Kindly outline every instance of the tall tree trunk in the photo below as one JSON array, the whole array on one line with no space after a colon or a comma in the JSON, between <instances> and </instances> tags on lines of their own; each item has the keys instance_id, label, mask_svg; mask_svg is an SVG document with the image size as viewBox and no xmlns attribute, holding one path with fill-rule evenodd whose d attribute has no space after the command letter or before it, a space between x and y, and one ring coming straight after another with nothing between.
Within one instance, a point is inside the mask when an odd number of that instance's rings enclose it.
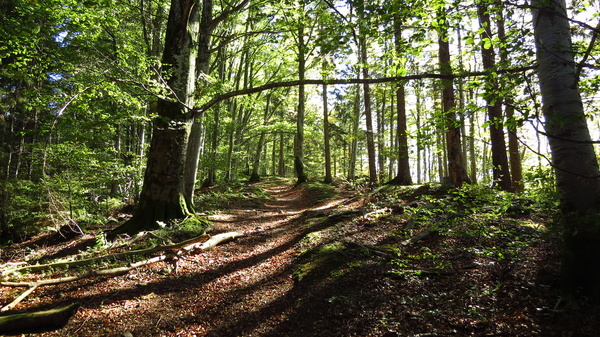
<instances>
[{"instance_id":1,"label":"tall tree trunk","mask_svg":"<svg viewBox=\"0 0 600 337\"><path fill-rule=\"evenodd\" d=\"M298 88L298 96L297 117L296 122L297 126L296 131L296 142L294 158L294 163L297 179L296 185L302 184L308 180L307 176L304 169L304 132L305 102L306 98L305 91L305 87L302 83ZM297 38L298 46L298 78L301 82L305 79L306 71L306 54L305 27L304 18L301 18L298 24ZM298 0L301 8L305 8L304 0Z\"/></svg>"},{"instance_id":2,"label":"tall tree trunk","mask_svg":"<svg viewBox=\"0 0 600 337\"><path fill-rule=\"evenodd\" d=\"M369 83L363 83L363 99L365 115L367 150L369 174L369 182L371 186L376 185L377 180L376 154L374 137L370 87ZM367 66L368 62L366 35L367 37L366 26L366 22L364 14L364 2L360 0L358 9L359 13L359 40L360 58L362 74L362 79L368 79L369 75Z\"/></svg>"},{"instance_id":3,"label":"tall tree trunk","mask_svg":"<svg viewBox=\"0 0 600 337\"><path fill-rule=\"evenodd\" d=\"M234 162L235 158L233 156L236 146L236 132L239 128L238 121L243 112L243 106L236 100L230 100L228 103L228 107L231 114L231 120L228 137L228 148L226 160L226 166L225 181L230 182L234 179ZM235 85L236 91L240 89L242 74L247 72L248 49L245 49L241 56L237 73L235 80ZM246 29L247 33L249 29L249 25L247 22ZM247 41L243 42L245 46ZM245 81L244 86L248 83ZM247 35L244 39L248 39Z\"/></svg>"},{"instance_id":4,"label":"tall tree trunk","mask_svg":"<svg viewBox=\"0 0 600 337\"><path fill-rule=\"evenodd\" d=\"M333 182L331 163L330 135L329 124L329 118L328 99L327 86L328 85L324 84L322 89L323 103L323 117L324 139L325 163L325 174L324 183L329 184Z\"/></svg>"},{"instance_id":5,"label":"tall tree trunk","mask_svg":"<svg viewBox=\"0 0 600 337\"><path fill-rule=\"evenodd\" d=\"M217 153L219 144L220 126L221 128L220 119L222 104L222 102L216 105L213 110L214 115L212 129L210 139L210 143L209 164L208 164L206 177L201 187L209 187L215 184L216 180L216 169ZM224 83L225 77L226 63L224 59L224 50L220 49L217 57L219 61L218 69L219 73L219 77Z\"/></svg>"},{"instance_id":6,"label":"tall tree trunk","mask_svg":"<svg viewBox=\"0 0 600 337\"><path fill-rule=\"evenodd\" d=\"M512 182L510 176L506 146L504 134L504 120L502 112L502 98L499 93L499 86L497 76L493 73L495 70L495 53L491 41L493 38L490 16L488 10L488 6L481 2L477 6L479 20L481 28L482 45L481 48L482 62L484 70L490 74L486 79L486 86L485 99L487 103L492 157L492 168L494 185L499 188L506 191L512 190Z\"/></svg>"},{"instance_id":7,"label":"tall tree trunk","mask_svg":"<svg viewBox=\"0 0 600 337\"><path fill-rule=\"evenodd\" d=\"M350 145L348 171L348 180L353 181L356 179L356 168L358 153L358 138L360 115L360 87L358 84L356 87L354 103L354 115L352 121L352 137Z\"/></svg>"},{"instance_id":8,"label":"tall tree trunk","mask_svg":"<svg viewBox=\"0 0 600 337\"><path fill-rule=\"evenodd\" d=\"M279 132L279 137L278 162L278 166L277 173L280 177L284 177L286 175L285 158L285 134L283 130ZM285 120L285 116L284 109L280 109L280 121L284 121Z\"/></svg>"},{"instance_id":9,"label":"tall tree trunk","mask_svg":"<svg viewBox=\"0 0 600 337\"><path fill-rule=\"evenodd\" d=\"M412 185L412 180L410 170L409 152L407 132L406 103L406 99L404 83L397 83L396 96L397 130L396 133L398 150L397 165L398 163L397 175L387 184L404 185ZM402 48L402 30L400 14L394 14L394 39L396 56L399 56L403 53Z\"/></svg>"},{"instance_id":10,"label":"tall tree trunk","mask_svg":"<svg viewBox=\"0 0 600 337\"><path fill-rule=\"evenodd\" d=\"M189 108L194 106L195 72L197 48L196 38L198 34L199 22L199 11L194 2L187 0L171 0L162 62L163 66L163 74L170 74L167 83L172 93L170 100L159 99L157 109L158 116L155 122L139 204L132 218L112 231L112 235L123 233L133 234L143 230L159 228L157 221L164 222L185 217L191 213L189 200L185 199L183 174L189 131L193 118L193 111Z\"/></svg>"},{"instance_id":11,"label":"tall tree trunk","mask_svg":"<svg viewBox=\"0 0 600 337\"><path fill-rule=\"evenodd\" d=\"M224 178L226 182L231 182L233 178L233 156L235 144L235 128L236 130L238 104L234 101L235 102L229 102L228 106L231 116L231 120L228 132L227 141L227 145L226 168L225 176Z\"/></svg>"},{"instance_id":12,"label":"tall tree trunk","mask_svg":"<svg viewBox=\"0 0 600 337\"><path fill-rule=\"evenodd\" d=\"M509 122L507 126L508 138L508 157L510 169L512 191L521 192L524 190L524 185L522 181L522 168L521 157L519 149L518 132L519 126L514 119L514 113L515 111L512 99L514 92L510 83L510 79L507 75L503 76L507 93L505 95L505 114L506 118ZM498 35L500 42L499 55L502 66L508 66L509 64L508 56L509 52L506 47L507 43L505 24L504 12L502 9L498 14L497 23L498 31ZM508 87L506 84L508 80Z\"/></svg>"},{"instance_id":13,"label":"tall tree trunk","mask_svg":"<svg viewBox=\"0 0 600 337\"><path fill-rule=\"evenodd\" d=\"M394 126L394 121L397 120L395 113L395 102L394 95L390 95L390 102L389 106L390 114L389 143L389 148L392 152L397 151L396 132L394 132L395 127ZM396 170L396 159L392 156L388 156L388 161L387 165L388 169L387 176L391 178ZM387 111L388 108L388 104L389 103L385 102L385 107Z\"/></svg>"},{"instance_id":14,"label":"tall tree trunk","mask_svg":"<svg viewBox=\"0 0 600 337\"><path fill-rule=\"evenodd\" d=\"M561 199L562 213L564 217L564 240L562 264L562 284L567 295L582 295L596 303L600 303L600 226L597 220L598 207L600 203L600 172L589 132L579 91L567 12L564 0L532 0L534 30L538 64L538 71L546 129L556 175L558 189Z\"/></svg>"},{"instance_id":15,"label":"tall tree trunk","mask_svg":"<svg viewBox=\"0 0 600 337\"><path fill-rule=\"evenodd\" d=\"M387 90L383 89L381 95L381 100L380 104L375 104L381 107L376 111L377 131L376 143L377 149L377 156L378 180L383 182L386 178L386 174L385 169L386 166L384 154L385 145L385 139L386 111L385 107L386 101L386 94ZM374 96L377 98L377 95Z\"/></svg>"},{"instance_id":16,"label":"tall tree trunk","mask_svg":"<svg viewBox=\"0 0 600 337\"><path fill-rule=\"evenodd\" d=\"M423 133L421 129L421 117L422 111L421 100L421 87L419 82L412 82L416 84L414 85L415 99L415 121L417 141L417 183L423 182L424 180L426 169L425 165L421 166L424 163L427 156L425 149Z\"/></svg>"},{"instance_id":17,"label":"tall tree trunk","mask_svg":"<svg viewBox=\"0 0 600 337\"><path fill-rule=\"evenodd\" d=\"M464 161L462 154L462 143L461 139L460 126L457 120L455 110L455 97L452 79L447 80L442 80L442 106L444 117L444 124L447 129L446 134L446 144L448 160L450 182L454 187L459 187L464 183L471 183L466 171ZM440 72L442 74L452 74L447 27L440 27L438 39ZM447 22L444 13L440 11L438 15L440 22Z\"/></svg>"},{"instance_id":18,"label":"tall tree trunk","mask_svg":"<svg viewBox=\"0 0 600 337\"><path fill-rule=\"evenodd\" d=\"M524 188L522 173L521 156L519 148L519 142L517 132L517 125L513 120L507 128L508 132L508 149L509 161L511 176L511 184L513 192L522 192ZM507 119L514 119L514 107L510 105L506 105L505 114Z\"/></svg>"},{"instance_id":19,"label":"tall tree trunk","mask_svg":"<svg viewBox=\"0 0 600 337\"><path fill-rule=\"evenodd\" d=\"M259 182L261 179L259 169L260 171L261 158L265 144L266 132L263 130L260 135L259 141L258 141L251 174L248 182ZM266 107L265 108L263 120L263 125L268 125L271 106L271 96L270 93L267 97Z\"/></svg>"},{"instance_id":20,"label":"tall tree trunk","mask_svg":"<svg viewBox=\"0 0 600 337\"><path fill-rule=\"evenodd\" d=\"M469 133L469 147L470 169L471 178L472 183L477 183L477 162L475 144L475 135L476 125L475 114L471 113L469 117L469 126L470 124Z\"/></svg>"},{"instance_id":21,"label":"tall tree trunk","mask_svg":"<svg viewBox=\"0 0 600 337\"><path fill-rule=\"evenodd\" d=\"M186 160L184 171L185 197L189 200L193 200L193 196L197 178L198 166L199 159L202 153L204 141L204 135L203 116L194 119L191 129L190 138L187 149ZM196 62L197 73L201 75L209 75L210 71L210 60L211 56L210 45L210 37L215 27L213 24L213 0L202 0L202 9L200 21L198 44L198 56ZM199 1L196 5L198 7Z\"/></svg>"}]
</instances>

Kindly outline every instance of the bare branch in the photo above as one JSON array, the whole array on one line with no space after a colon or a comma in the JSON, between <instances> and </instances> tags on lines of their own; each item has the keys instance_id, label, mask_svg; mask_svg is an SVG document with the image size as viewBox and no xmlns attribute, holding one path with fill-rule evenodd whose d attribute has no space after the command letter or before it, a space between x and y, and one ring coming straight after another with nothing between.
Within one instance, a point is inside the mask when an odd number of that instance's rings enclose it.
<instances>
[{"instance_id":1,"label":"bare branch","mask_svg":"<svg viewBox=\"0 0 600 337\"><path fill-rule=\"evenodd\" d=\"M600 20L596 26L596 30L594 30L588 46L582 58L577 67L575 76L577 80L578 82L582 71L584 66L586 66L586 62L588 58L589 58L594 47L600 31Z\"/></svg>"},{"instance_id":2,"label":"bare branch","mask_svg":"<svg viewBox=\"0 0 600 337\"><path fill-rule=\"evenodd\" d=\"M227 242L244 235L242 232L227 232L211 236L205 235L181 242L176 244L163 246L153 249L145 251L164 251L164 254L126 265L126 266L103 269L96 270L92 269L79 275L34 281L18 282L1 281L0 286L13 287L24 287L29 288L25 291L9 304L0 309L0 311L7 311L14 307L39 287L43 286L60 284L77 281L82 279L103 276L116 276L125 274L134 269L147 265L162 261L169 261L173 263L176 271L178 256L193 255L211 249L219 244Z\"/></svg>"},{"instance_id":3,"label":"bare branch","mask_svg":"<svg viewBox=\"0 0 600 337\"><path fill-rule=\"evenodd\" d=\"M358 84L363 84L367 83L372 84L388 83L411 80L426 79L448 79L472 77L490 75L484 71L468 72L457 74L449 74L427 73L413 75L363 79L359 78L347 79L315 79L297 80L269 83L256 87L238 90L218 95L194 110L195 117L199 116L214 105L220 102L234 97L256 93L277 88L292 87L303 85L325 85ZM499 74L518 73L536 69L538 66L526 66L522 67L505 69L500 69L496 71Z\"/></svg>"}]
</instances>

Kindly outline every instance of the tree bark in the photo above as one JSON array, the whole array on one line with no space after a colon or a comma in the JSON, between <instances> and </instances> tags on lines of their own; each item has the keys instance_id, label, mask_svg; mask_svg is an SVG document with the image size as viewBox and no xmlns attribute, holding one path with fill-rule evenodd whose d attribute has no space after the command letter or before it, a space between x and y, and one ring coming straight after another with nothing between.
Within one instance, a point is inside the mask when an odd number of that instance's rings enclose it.
<instances>
[{"instance_id":1,"label":"tree bark","mask_svg":"<svg viewBox=\"0 0 600 337\"><path fill-rule=\"evenodd\" d=\"M353 107L352 126L352 137L349 149L348 177L348 180L353 181L356 179L356 165L358 154L358 135L360 116L360 87L357 85L355 89L355 94Z\"/></svg>"},{"instance_id":2,"label":"tree bark","mask_svg":"<svg viewBox=\"0 0 600 337\"><path fill-rule=\"evenodd\" d=\"M325 174L324 183L329 184L333 182L331 163L330 135L329 124L329 118L328 99L327 86L325 83L322 88L323 106L323 118L324 138Z\"/></svg>"},{"instance_id":3,"label":"tree bark","mask_svg":"<svg viewBox=\"0 0 600 337\"><path fill-rule=\"evenodd\" d=\"M534 30L544 117L546 130L551 151L564 220L562 270L562 286L568 296L583 296L595 303L600 303L600 227L597 220L600 195L600 172L589 132L579 91L566 6L564 0L532 0Z\"/></svg>"},{"instance_id":4,"label":"tree bark","mask_svg":"<svg viewBox=\"0 0 600 337\"><path fill-rule=\"evenodd\" d=\"M251 174L248 182L259 182L261 179L259 171L260 169L261 159L265 142L266 132L263 130L260 135L259 141L258 141L254 160ZM263 121L263 125L268 125L269 121L270 112L271 106L271 96L270 93L267 97L267 101L264 113Z\"/></svg>"},{"instance_id":5,"label":"tree bark","mask_svg":"<svg viewBox=\"0 0 600 337\"><path fill-rule=\"evenodd\" d=\"M446 134L446 144L449 176L451 184L456 187L460 187L464 183L471 183L465 168L462 147L461 135L459 123L457 120L455 110L455 98L453 84L451 79L442 80L442 105L444 116L444 124L447 129ZM450 49L448 39L447 27L441 27L438 34L440 73L445 74L452 74L450 54ZM442 12L437 15L445 22L445 16Z\"/></svg>"},{"instance_id":6,"label":"tree bark","mask_svg":"<svg viewBox=\"0 0 600 337\"><path fill-rule=\"evenodd\" d=\"M191 203L185 196L185 187L183 175L190 127L194 117L193 109L196 71L197 43L199 11L194 2L187 0L172 0L168 19L162 63L163 67L162 72L163 76L170 75L166 82L171 95L168 99L159 99L157 107L157 117L148 156L145 175L139 204L132 218L112 231L110 237L122 233L134 234L143 230L158 228L158 221L164 222L185 217L191 213Z\"/></svg>"},{"instance_id":7,"label":"tree bark","mask_svg":"<svg viewBox=\"0 0 600 337\"><path fill-rule=\"evenodd\" d=\"M510 175L504 131L504 119L502 111L502 98L499 92L500 89L496 75L494 74L496 66L495 57L495 53L492 45L485 45L484 41L491 41L493 37L488 6L480 2L477 6L479 22L482 29L481 35L482 39L481 51L483 68L488 74L485 84L485 98L487 105L489 127L492 157L492 168L494 185L502 190L508 191L512 190L512 183Z\"/></svg>"},{"instance_id":8,"label":"tree bark","mask_svg":"<svg viewBox=\"0 0 600 337\"><path fill-rule=\"evenodd\" d=\"M404 185L411 185L412 181L410 169L409 153L407 131L406 102L404 82L400 82L396 91L396 101L397 123L396 139L398 150L397 165L398 163L397 175L387 184ZM402 29L400 15L397 13L394 17L394 35L395 49L397 56L402 55Z\"/></svg>"},{"instance_id":9,"label":"tree bark","mask_svg":"<svg viewBox=\"0 0 600 337\"><path fill-rule=\"evenodd\" d=\"M514 119L514 114L515 110L513 104L514 90L511 81L509 77L504 77L505 95L505 113L506 119L511 122L507 125L508 139L508 157L510 170L512 190L516 192L522 192L524 188L522 172L522 164L521 155L519 149L518 130L520 126ZM499 54L501 66L505 66L509 64L508 58L509 52L506 47L507 41L505 26L504 10L502 9L498 14L497 22L498 32L498 36L501 45L499 49Z\"/></svg>"},{"instance_id":10,"label":"tree bark","mask_svg":"<svg viewBox=\"0 0 600 337\"><path fill-rule=\"evenodd\" d=\"M307 176L304 169L304 129L305 107L305 84L298 85L298 101L296 123L296 133L295 160L294 160L297 178L296 185L302 184L308 180ZM306 48L304 18L301 18L297 28L298 54L298 77L300 81L305 80L306 70ZM304 9L304 0L299 0L299 5Z\"/></svg>"},{"instance_id":11,"label":"tree bark","mask_svg":"<svg viewBox=\"0 0 600 337\"><path fill-rule=\"evenodd\" d=\"M205 129L203 123L203 116L194 119L190 133L190 138L187 149L186 160L184 171L185 196L187 200L193 201L193 197L197 178L198 168L198 163L203 151L204 145L204 137ZM198 43L198 56L196 62L196 66L198 75L210 75L210 65L211 51L210 47L211 41L211 35L215 28L213 21L213 0L202 0L202 10L200 20ZM198 1L197 7L200 2Z\"/></svg>"},{"instance_id":12,"label":"tree bark","mask_svg":"<svg viewBox=\"0 0 600 337\"><path fill-rule=\"evenodd\" d=\"M367 150L369 174L369 182L371 186L377 185L377 175L376 154L374 137L370 87L369 83L363 83L363 99L365 115ZM359 13L359 22L360 28L359 35L360 63L361 61L362 78L365 79L369 78L368 67L367 45L366 38L367 32L366 32L364 12L365 11L363 2L359 2L360 5L358 9Z\"/></svg>"}]
</instances>

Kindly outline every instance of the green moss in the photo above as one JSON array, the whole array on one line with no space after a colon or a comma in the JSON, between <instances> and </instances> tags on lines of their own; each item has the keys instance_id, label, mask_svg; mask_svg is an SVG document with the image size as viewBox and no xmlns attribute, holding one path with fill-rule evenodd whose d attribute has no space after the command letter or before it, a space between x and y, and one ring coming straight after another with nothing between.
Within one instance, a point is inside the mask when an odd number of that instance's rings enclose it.
<instances>
[{"instance_id":1,"label":"green moss","mask_svg":"<svg viewBox=\"0 0 600 337\"><path fill-rule=\"evenodd\" d=\"M311 181L306 183L301 186L310 192L315 204L321 202L334 199L338 196L337 190L331 185L318 182Z\"/></svg>"},{"instance_id":2,"label":"green moss","mask_svg":"<svg viewBox=\"0 0 600 337\"><path fill-rule=\"evenodd\" d=\"M341 275L339 271L345 267L346 261L344 251L346 250L346 246L340 242L336 242L329 244L314 248L304 253L301 257L302 261L295 270L294 273L298 281L313 280L320 277L333 277Z\"/></svg>"},{"instance_id":3,"label":"green moss","mask_svg":"<svg viewBox=\"0 0 600 337\"><path fill-rule=\"evenodd\" d=\"M205 218L195 215L191 215L178 222L175 222L169 226L156 231L156 235L173 242L177 242L189 239L203 234L212 228L212 223Z\"/></svg>"}]
</instances>

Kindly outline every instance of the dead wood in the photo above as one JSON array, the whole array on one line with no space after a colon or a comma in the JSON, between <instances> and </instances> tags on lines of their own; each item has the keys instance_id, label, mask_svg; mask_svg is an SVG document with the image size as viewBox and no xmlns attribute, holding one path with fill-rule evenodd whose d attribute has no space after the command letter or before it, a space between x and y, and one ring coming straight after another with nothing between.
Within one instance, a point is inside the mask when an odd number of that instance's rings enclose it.
<instances>
[{"instance_id":1,"label":"dead wood","mask_svg":"<svg viewBox=\"0 0 600 337\"><path fill-rule=\"evenodd\" d=\"M10 269L2 272L2 276L3 276L13 273L19 274L25 272L42 272L56 269L77 267L81 266L94 264L107 261L116 261L130 256L143 255L147 255L168 250L173 251L189 245L207 240L210 236L204 233L203 235L187 240L175 244L165 245L144 249L107 255L92 258L73 261L68 261L39 265L29 265L10 270Z\"/></svg>"},{"instance_id":2,"label":"dead wood","mask_svg":"<svg viewBox=\"0 0 600 337\"><path fill-rule=\"evenodd\" d=\"M105 269L91 270L81 274L73 276L27 282L10 282L6 281L0 282L0 286L15 287L25 287L29 288L9 304L0 309L0 312L6 311L13 308L37 288L43 286L59 284L77 281L82 279L101 276L106 277L116 276L125 274L134 269L161 261L169 261L173 263L175 272L177 268L176 260L178 256L190 255L197 254L203 251L208 250L218 245L232 240L243 235L241 232L228 232L215 235L211 237L207 235L202 237L187 240L177 244L162 246L154 248L153 252L160 251L165 251L168 253L133 263L126 266Z\"/></svg>"},{"instance_id":3,"label":"dead wood","mask_svg":"<svg viewBox=\"0 0 600 337\"><path fill-rule=\"evenodd\" d=\"M392 212L391 208L386 207L384 208L378 209L367 213L363 215L364 220L365 219L368 219L372 217L375 217L390 213Z\"/></svg>"},{"instance_id":4,"label":"dead wood","mask_svg":"<svg viewBox=\"0 0 600 337\"><path fill-rule=\"evenodd\" d=\"M416 235L402 242L401 244L405 246L406 245L411 244L424 239L432 234L437 233L437 231L433 230L426 229Z\"/></svg>"},{"instance_id":5,"label":"dead wood","mask_svg":"<svg viewBox=\"0 0 600 337\"><path fill-rule=\"evenodd\" d=\"M244 234L240 232L228 232L215 235L211 237L207 240L203 242L193 243L187 245L181 248L179 255L192 255L200 252L206 250L208 250L222 243L228 242L236 238L243 236Z\"/></svg>"},{"instance_id":6,"label":"dead wood","mask_svg":"<svg viewBox=\"0 0 600 337\"><path fill-rule=\"evenodd\" d=\"M56 330L63 328L71 317L75 314L79 307L79 304L72 304L67 306L44 311L16 314L4 316L0 316L0 335L16 335L32 333L38 333Z\"/></svg>"}]
</instances>

